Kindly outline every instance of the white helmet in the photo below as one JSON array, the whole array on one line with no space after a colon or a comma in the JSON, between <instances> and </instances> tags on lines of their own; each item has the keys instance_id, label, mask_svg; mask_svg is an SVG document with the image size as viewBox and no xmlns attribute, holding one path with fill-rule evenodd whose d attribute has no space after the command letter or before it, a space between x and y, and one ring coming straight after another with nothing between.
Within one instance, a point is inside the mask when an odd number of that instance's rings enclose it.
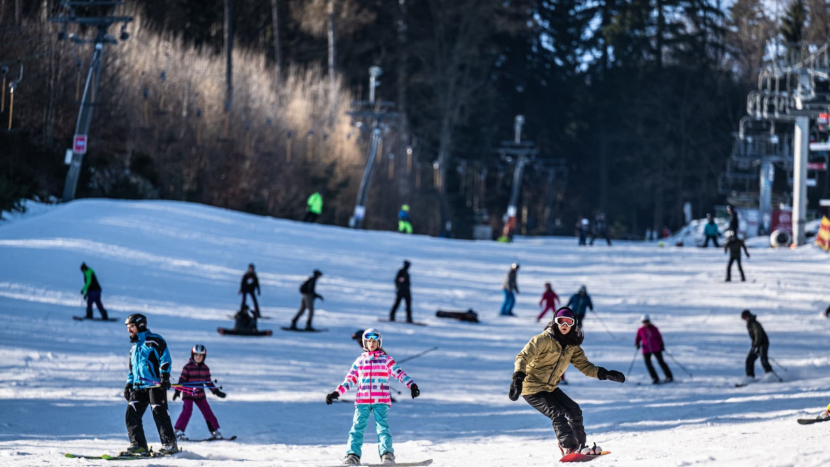
<instances>
[{"instance_id":1,"label":"white helmet","mask_svg":"<svg viewBox=\"0 0 830 467\"><path fill-rule=\"evenodd\" d=\"M382 337L381 333L377 330L373 328L368 328L370 329L365 330L362 336L362 342L364 350L368 348L366 344L367 339L374 340L378 340L378 348L382 348Z\"/></svg>"},{"instance_id":2,"label":"white helmet","mask_svg":"<svg viewBox=\"0 0 830 467\"><path fill-rule=\"evenodd\" d=\"M645 322L649 321L650 323L650 318L649 314L643 314L641 317L641 322Z\"/></svg>"}]
</instances>

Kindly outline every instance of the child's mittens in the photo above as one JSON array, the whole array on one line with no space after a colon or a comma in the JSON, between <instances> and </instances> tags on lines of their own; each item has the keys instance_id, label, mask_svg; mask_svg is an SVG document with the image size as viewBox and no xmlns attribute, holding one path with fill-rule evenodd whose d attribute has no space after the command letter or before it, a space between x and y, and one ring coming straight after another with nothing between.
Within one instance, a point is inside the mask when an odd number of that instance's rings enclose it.
<instances>
[{"instance_id":1,"label":"child's mittens","mask_svg":"<svg viewBox=\"0 0 830 467\"><path fill-rule=\"evenodd\" d=\"M412 400L420 395L420 393L419 389L417 385L418 384L412 383L410 387Z\"/></svg>"},{"instance_id":2,"label":"child's mittens","mask_svg":"<svg viewBox=\"0 0 830 467\"><path fill-rule=\"evenodd\" d=\"M220 390L217 390L213 392L217 397L224 398L226 397L226 393L225 393Z\"/></svg>"},{"instance_id":3,"label":"child's mittens","mask_svg":"<svg viewBox=\"0 0 830 467\"><path fill-rule=\"evenodd\" d=\"M330 406L333 402L333 400L338 399L340 394L336 391L326 395L326 404Z\"/></svg>"}]
</instances>

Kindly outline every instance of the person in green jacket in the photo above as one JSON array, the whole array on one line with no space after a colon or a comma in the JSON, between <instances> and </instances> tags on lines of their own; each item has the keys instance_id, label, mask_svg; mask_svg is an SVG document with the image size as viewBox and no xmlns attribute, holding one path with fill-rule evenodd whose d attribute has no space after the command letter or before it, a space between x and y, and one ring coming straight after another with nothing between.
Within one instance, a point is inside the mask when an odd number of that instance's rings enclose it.
<instances>
[{"instance_id":1,"label":"person in green jacket","mask_svg":"<svg viewBox=\"0 0 830 467\"><path fill-rule=\"evenodd\" d=\"M704 228L705 242L703 247L707 249L710 239L713 240L715 248L719 248L718 240L719 232L718 227L711 215L712 214L707 214L708 221Z\"/></svg>"},{"instance_id":2,"label":"person in green jacket","mask_svg":"<svg viewBox=\"0 0 830 467\"><path fill-rule=\"evenodd\" d=\"M307 205L307 210L302 222L314 223L322 212L323 202L323 198L319 191L314 193L308 198Z\"/></svg>"},{"instance_id":3,"label":"person in green jacket","mask_svg":"<svg viewBox=\"0 0 830 467\"><path fill-rule=\"evenodd\" d=\"M94 271L83 262L80 268L84 275L85 281L84 287L82 288L81 293L87 302L86 315L86 319L93 319L92 303L95 303L100 313L103 320L108 320L108 314L101 301L101 297L102 289L98 281Z\"/></svg>"}]
</instances>

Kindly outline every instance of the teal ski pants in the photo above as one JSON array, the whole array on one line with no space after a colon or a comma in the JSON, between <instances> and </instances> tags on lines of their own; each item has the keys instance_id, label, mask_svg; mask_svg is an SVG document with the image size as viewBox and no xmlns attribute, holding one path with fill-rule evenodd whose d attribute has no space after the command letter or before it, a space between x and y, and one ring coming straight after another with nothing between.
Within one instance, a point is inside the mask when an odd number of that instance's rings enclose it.
<instances>
[{"instance_id":1,"label":"teal ski pants","mask_svg":"<svg viewBox=\"0 0 830 467\"><path fill-rule=\"evenodd\" d=\"M394 453L392 445L392 437L390 433L388 422L388 415L389 405L385 404L359 404L355 406L355 410L352 427L349 434L349 448L346 454L354 454L358 456L362 456L362 448L365 430L367 426L370 413L374 412L374 416L377 434L379 439L378 450L380 456L387 452Z\"/></svg>"}]
</instances>

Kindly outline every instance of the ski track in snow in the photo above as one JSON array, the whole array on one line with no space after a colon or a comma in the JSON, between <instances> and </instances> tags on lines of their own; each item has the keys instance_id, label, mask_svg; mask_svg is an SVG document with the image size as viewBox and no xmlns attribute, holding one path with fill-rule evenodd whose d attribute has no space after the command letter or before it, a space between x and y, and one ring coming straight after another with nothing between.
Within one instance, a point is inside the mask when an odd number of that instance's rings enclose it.
<instances>
[{"instance_id":1,"label":"ski track in snow","mask_svg":"<svg viewBox=\"0 0 830 467\"><path fill-rule=\"evenodd\" d=\"M350 230L260 217L200 205L158 201L81 200L0 222L0 411L0 466L100 465L104 462L62 458L64 452L95 454L118 451L128 446L122 395L130 345L123 323L75 322L70 316L83 314L81 261L85 261L98 273L109 314L120 319L135 311L148 315L150 329L168 340L176 378L194 343L207 345L209 366L228 394L227 399L208 397L226 436L239 435L236 442L184 443L182 458L135 461L135 465L214 466L218 465L305 466L337 464L344 455L353 412L352 403L324 404L324 396L339 384L361 349L349 338L353 331L375 326L384 333L384 347L398 360L438 345L438 350L401 365L420 387L423 396L413 401L403 385L393 382L393 389L404 391L389 413L398 461L435 460L434 466L538 466L555 464L559 454L550 421L521 400L512 403L506 396L516 354L542 326L534 323L544 282L550 281L564 301L585 283L599 315L616 337L609 336L595 314L588 313L584 350L594 364L626 372L634 354L634 337L641 313L649 313L663 334L669 352L693 374L691 378L668 356L677 384L652 387L640 354L625 385L587 378L571 367L564 391L582 406L588 438L614 453L593 462L596 466L828 465L830 424L797 426L795 418L815 416L830 400L829 321L820 316L829 299L830 256L811 246L791 250L751 249L752 258L743 261L749 282L722 283L727 258L720 249L660 248L652 244L618 242L612 247L577 248L575 239L521 239L511 245ZM786 382L733 387L742 376L750 339L738 313L746 307L758 315L771 339L770 355L790 371L775 368ZM228 318L239 305L238 282L249 262L255 262L262 287L262 329L275 329L273 338L219 336L215 328L232 326ZM288 322L299 304L298 285L317 267L324 272L317 289L327 300L318 303L314 323L331 331L317 334L286 333L276 329ZM394 299L393 277L403 259L411 260L415 319L429 323L428 327L381 323ZM520 262L517 318L498 318L503 275L512 261ZM433 314L438 309L477 310L481 325L438 319ZM362 461L378 462L376 439L370 422ZM196 412L187 430L191 439L208 437L207 427ZM160 448L150 412L144 418L148 442ZM170 403L174 422L182 407L178 400Z\"/></svg>"}]
</instances>

